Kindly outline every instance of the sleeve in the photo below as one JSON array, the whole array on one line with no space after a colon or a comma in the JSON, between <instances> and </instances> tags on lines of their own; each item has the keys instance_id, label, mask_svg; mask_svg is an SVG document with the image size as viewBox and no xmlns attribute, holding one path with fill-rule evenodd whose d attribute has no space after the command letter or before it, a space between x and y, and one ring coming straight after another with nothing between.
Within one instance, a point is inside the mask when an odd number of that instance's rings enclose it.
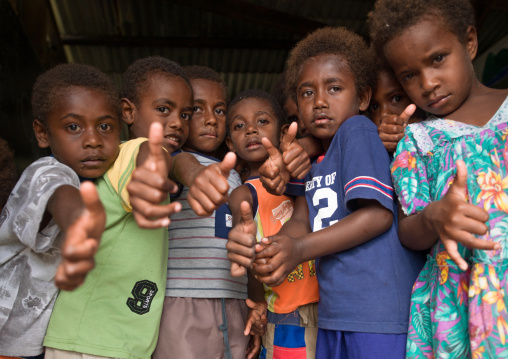
<instances>
[{"instance_id":1,"label":"sleeve","mask_svg":"<svg viewBox=\"0 0 508 359\"><path fill-rule=\"evenodd\" d=\"M107 172L106 175L113 188L120 196L123 208L128 212L132 212L132 207L129 199L129 195L127 190L127 186L131 179L132 173L136 167L136 160L139 152L139 148L142 143L149 140L146 138L137 138L137 139L125 142L120 145L120 151L117 159Z\"/></svg>"},{"instance_id":2,"label":"sleeve","mask_svg":"<svg viewBox=\"0 0 508 359\"><path fill-rule=\"evenodd\" d=\"M374 125L367 118L368 123L362 123L357 120L353 122L348 121L348 126L342 134L341 158L342 160L341 182L344 186L344 193L346 206L350 211L355 210L352 200L361 199L377 200L382 206L394 212L394 192L389 169L390 163L389 156L381 141Z\"/></svg>"},{"instance_id":3,"label":"sleeve","mask_svg":"<svg viewBox=\"0 0 508 359\"><path fill-rule=\"evenodd\" d=\"M6 206L8 213L7 225L15 236L25 245L34 251L41 253L45 252L55 245L53 244L61 231L53 219L42 231L38 231L48 202L54 193L60 186L68 185L79 189L80 183L77 174L69 167L59 162L55 159L51 157L45 157L35 162L25 170L13 191Z\"/></svg>"},{"instance_id":4,"label":"sleeve","mask_svg":"<svg viewBox=\"0 0 508 359\"><path fill-rule=\"evenodd\" d=\"M398 144L391 167L391 172L395 190L402 208L406 215L414 214L423 210L430 202L430 193L426 167L425 163L418 150L413 134L408 127L405 137Z\"/></svg>"},{"instance_id":5,"label":"sleeve","mask_svg":"<svg viewBox=\"0 0 508 359\"><path fill-rule=\"evenodd\" d=\"M305 196L305 183L304 179L300 179L300 180L294 178L290 178L290 180L287 184L286 186L286 190L284 193L284 195L295 197L301 196Z\"/></svg>"}]
</instances>

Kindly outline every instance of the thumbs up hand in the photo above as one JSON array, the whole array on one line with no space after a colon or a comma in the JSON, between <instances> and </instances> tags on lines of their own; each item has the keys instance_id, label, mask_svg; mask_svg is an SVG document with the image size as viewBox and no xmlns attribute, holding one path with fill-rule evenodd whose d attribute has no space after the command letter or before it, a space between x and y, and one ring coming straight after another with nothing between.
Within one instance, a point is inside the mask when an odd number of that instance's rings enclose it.
<instances>
[{"instance_id":1,"label":"thumbs up hand","mask_svg":"<svg viewBox=\"0 0 508 359\"><path fill-rule=\"evenodd\" d=\"M227 180L230 172L234 167L236 163L236 155L231 152L227 153L222 162L203 167L191 181L187 198L190 205L196 214L203 216L211 215L219 206L228 201L229 184Z\"/></svg>"},{"instance_id":2,"label":"thumbs up hand","mask_svg":"<svg viewBox=\"0 0 508 359\"><path fill-rule=\"evenodd\" d=\"M240 208L241 219L233 228L229 233L228 237L228 241L226 245L227 255L231 262L231 275L234 277L238 277L246 274L246 268L251 266L255 259L255 249L257 228L254 220L251 205L246 201L241 201Z\"/></svg>"},{"instance_id":3,"label":"thumbs up hand","mask_svg":"<svg viewBox=\"0 0 508 359\"><path fill-rule=\"evenodd\" d=\"M488 228L486 224L489 218L488 213L482 208L471 204L466 201L467 185L467 169L463 160L456 161L457 169L456 176L446 195L440 200L432 203L426 208L427 212L426 219L442 241L449 256L462 270L466 270L468 265L464 259L459 255L457 243L461 243L469 248L488 250L500 249L500 244L490 241L479 239L474 235L483 235L487 232Z\"/></svg>"},{"instance_id":4,"label":"thumbs up hand","mask_svg":"<svg viewBox=\"0 0 508 359\"><path fill-rule=\"evenodd\" d=\"M286 186L290 179L290 175L283 160L283 156L275 146L265 137L262 139L262 143L268 153L269 157L268 158L259 169L260 176L260 180L266 190L270 193L276 195L280 195L284 193Z\"/></svg>"},{"instance_id":5,"label":"thumbs up hand","mask_svg":"<svg viewBox=\"0 0 508 359\"><path fill-rule=\"evenodd\" d=\"M400 116L392 115L384 116L381 118L381 122L378 127L379 136L383 143L386 149L390 152L395 152L398 143L404 136L404 131L407 125L410 118L416 110L416 106L414 104L410 104L403 112Z\"/></svg>"}]
</instances>

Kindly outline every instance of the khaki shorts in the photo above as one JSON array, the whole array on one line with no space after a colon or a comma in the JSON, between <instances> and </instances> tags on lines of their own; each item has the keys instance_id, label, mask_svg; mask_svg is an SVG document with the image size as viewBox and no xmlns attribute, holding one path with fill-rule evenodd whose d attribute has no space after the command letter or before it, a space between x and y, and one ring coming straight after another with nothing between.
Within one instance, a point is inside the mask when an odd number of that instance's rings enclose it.
<instances>
[{"instance_id":1,"label":"khaki shorts","mask_svg":"<svg viewBox=\"0 0 508 359\"><path fill-rule=\"evenodd\" d=\"M228 342L232 359L244 359L249 338L243 334L248 313L248 309L244 300L236 299L217 299L181 298L165 297L158 342L152 358L157 359L183 358L187 359L200 358L226 358L226 346L224 342ZM227 327L223 320L223 309L224 307L227 320Z\"/></svg>"},{"instance_id":2,"label":"khaki shorts","mask_svg":"<svg viewBox=\"0 0 508 359\"><path fill-rule=\"evenodd\" d=\"M110 357L106 357L93 355L69 351L62 350L54 348L46 347L45 355L45 359L101 359L108 358ZM118 358L110 358L111 359L120 359Z\"/></svg>"}]
</instances>

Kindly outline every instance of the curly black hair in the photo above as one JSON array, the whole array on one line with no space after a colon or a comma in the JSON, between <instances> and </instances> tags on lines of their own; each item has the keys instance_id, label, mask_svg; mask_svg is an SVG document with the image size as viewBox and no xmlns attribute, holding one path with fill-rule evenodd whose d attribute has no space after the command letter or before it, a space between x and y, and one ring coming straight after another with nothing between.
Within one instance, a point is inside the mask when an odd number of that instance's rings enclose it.
<instances>
[{"instance_id":1,"label":"curly black hair","mask_svg":"<svg viewBox=\"0 0 508 359\"><path fill-rule=\"evenodd\" d=\"M66 94L66 90L71 87L81 87L91 89L103 93L111 106L116 110L120 122L120 103L118 93L110 77L95 67L82 64L70 63L68 64L60 64L40 75L37 79L32 90L32 110L34 118L39 120L43 125L47 125L47 116L55 104Z\"/></svg>"},{"instance_id":2,"label":"curly black hair","mask_svg":"<svg viewBox=\"0 0 508 359\"><path fill-rule=\"evenodd\" d=\"M0 211L5 205L8 199L10 194L16 183L17 179L17 173L15 167L14 158L14 154L9 145L8 142L1 138L0 139L0 168L3 168L0 172Z\"/></svg>"},{"instance_id":3,"label":"curly black hair","mask_svg":"<svg viewBox=\"0 0 508 359\"><path fill-rule=\"evenodd\" d=\"M377 52L381 54L385 45L393 39L398 36L406 29L414 25L423 19L430 19L434 21L441 18L443 24L448 27L451 32L455 34L462 43L465 43L467 36L467 28L470 26L475 26L475 14L470 0L377 0L374 6L374 10L368 14L368 21L371 39Z\"/></svg>"},{"instance_id":4,"label":"curly black hair","mask_svg":"<svg viewBox=\"0 0 508 359\"><path fill-rule=\"evenodd\" d=\"M274 96L267 92L262 90L256 89L249 89L241 92L235 96L228 106L227 112L226 123L226 132L229 137L230 133L230 123L231 121L230 114L233 108L239 103L244 100L252 98L263 100L267 102L271 107L277 119L279 132L283 125L286 124L286 116L284 111L282 107Z\"/></svg>"},{"instance_id":5,"label":"curly black hair","mask_svg":"<svg viewBox=\"0 0 508 359\"><path fill-rule=\"evenodd\" d=\"M369 87L373 77L372 65L372 61L367 44L361 36L343 27L324 27L313 32L298 43L291 52L288 62L287 71L287 93L297 102L297 97L296 93L298 77L301 70L304 64L309 58L327 54L340 56L344 59L353 75L355 79L355 84L359 94Z\"/></svg>"},{"instance_id":6,"label":"curly black hair","mask_svg":"<svg viewBox=\"0 0 508 359\"><path fill-rule=\"evenodd\" d=\"M226 84L218 72L208 67L195 65L190 65L183 68L189 80L206 80L214 82L220 85L225 93L227 99L227 88Z\"/></svg>"},{"instance_id":7,"label":"curly black hair","mask_svg":"<svg viewBox=\"0 0 508 359\"><path fill-rule=\"evenodd\" d=\"M135 104L139 106L140 94L145 88L153 76L161 75L175 78L176 77L182 78L188 85L192 92L192 88L188 76L182 67L175 62L160 56L151 56L134 61L126 70L123 77L123 84L121 94L121 98L127 98Z\"/></svg>"}]
</instances>

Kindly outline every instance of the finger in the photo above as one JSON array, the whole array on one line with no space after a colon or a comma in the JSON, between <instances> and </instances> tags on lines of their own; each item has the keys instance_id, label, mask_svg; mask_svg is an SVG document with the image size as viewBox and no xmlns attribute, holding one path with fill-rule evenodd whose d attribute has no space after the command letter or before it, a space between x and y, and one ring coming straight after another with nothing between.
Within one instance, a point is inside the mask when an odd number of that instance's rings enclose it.
<instances>
[{"instance_id":1,"label":"finger","mask_svg":"<svg viewBox=\"0 0 508 359\"><path fill-rule=\"evenodd\" d=\"M271 180L275 179L279 176L280 172L279 168L276 166L274 166L270 160L266 160L263 164L259 169L260 175L260 179L263 180L263 178L271 179Z\"/></svg>"},{"instance_id":2,"label":"finger","mask_svg":"<svg viewBox=\"0 0 508 359\"><path fill-rule=\"evenodd\" d=\"M234 277L238 277L246 275L247 273L246 267L242 266L237 263L231 262L231 268L230 266L231 276Z\"/></svg>"},{"instance_id":3,"label":"finger","mask_svg":"<svg viewBox=\"0 0 508 359\"><path fill-rule=\"evenodd\" d=\"M280 151L275 147L273 145L270 140L265 137L263 137L262 140L261 140L264 147L268 153L270 159L279 159L281 156Z\"/></svg>"},{"instance_id":4,"label":"finger","mask_svg":"<svg viewBox=\"0 0 508 359\"><path fill-rule=\"evenodd\" d=\"M468 172L464 161L460 160L456 160L456 175L451 186L450 187L448 192L450 192L460 196L465 202L466 196L467 176Z\"/></svg>"},{"instance_id":5,"label":"finger","mask_svg":"<svg viewBox=\"0 0 508 359\"><path fill-rule=\"evenodd\" d=\"M244 225L249 225L253 222L254 222L253 218L252 209L250 205L247 201L242 201L240 205L240 212L241 216L240 223Z\"/></svg>"},{"instance_id":6,"label":"finger","mask_svg":"<svg viewBox=\"0 0 508 359\"><path fill-rule=\"evenodd\" d=\"M235 167L236 161L236 155L232 152L228 152L225 156L222 162L219 163L219 167L223 176L227 179L229 176L231 170Z\"/></svg>"},{"instance_id":7,"label":"finger","mask_svg":"<svg viewBox=\"0 0 508 359\"><path fill-rule=\"evenodd\" d=\"M416 105L412 104L409 104L399 117L404 121L404 124L407 124L410 118L414 113L416 109Z\"/></svg>"},{"instance_id":8,"label":"finger","mask_svg":"<svg viewBox=\"0 0 508 359\"><path fill-rule=\"evenodd\" d=\"M167 220L167 225L169 225L169 216L180 211L182 207L181 202L173 202L169 204L163 205L155 205L143 199L139 198L133 198L131 204L134 210L135 209L134 213L137 213L146 218L154 220L161 219Z\"/></svg>"},{"instance_id":9,"label":"finger","mask_svg":"<svg viewBox=\"0 0 508 359\"><path fill-rule=\"evenodd\" d=\"M246 336L250 334L252 325L253 325L254 320L251 316L247 321L244 331L244 335Z\"/></svg>"},{"instance_id":10,"label":"finger","mask_svg":"<svg viewBox=\"0 0 508 359\"><path fill-rule=\"evenodd\" d=\"M168 192L144 182L134 181L130 181L127 187L128 192L132 202L134 202L134 199L139 198L149 202L153 204L161 203L163 201L167 200L168 196Z\"/></svg>"},{"instance_id":11,"label":"finger","mask_svg":"<svg viewBox=\"0 0 508 359\"><path fill-rule=\"evenodd\" d=\"M78 261L86 259L92 259L97 251L98 247L98 240L94 238L89 238L79 243L72 243L72 241L66 241L66 242L62 251L62 255L66 260L71 261ZM70 238L76 238L76 232L70 229L69 228L68 234Z\"/></svg>"},{"instance_id":12,"label":"finger","mask_svg":"<svg viewBox=\"0 0 508 359\"><path fill-rule=\"evenodd\" d=\"M444 245L448 254L450 257L459 268L464 271L467 270L468 266L467 262L461 257L458 251L458 243L453 240L443 240Z\"/></svg>"},{"instance_id":13,"label":"finger","mask_svg":"<svg viewBox=\"0 0 508 359\"><path fill-rule=\"evenodd\" d=\"M87 210L91 213L95 214L102 213L104 210L103 206L99 198L99 196L95 186L93 182L89 181L84 181L80 187L80 191L82 199Z\"/></svg>"},{"instance_id":14,"label":"finger","mask_svg":"<svg viewBox=\"0 0 508 359\"><path fill-rule=\"evenodd\" d=\"M214 211L207 211L197 199L195 199L193 195L189 192L187 199L190 206L195 213L199 216L207 216L211 215Z\"/></svg>"},{"instance_id":15,"label":"finger","mask_svg":"<svg viewBox=\"0 0 508 359\"><path fill-rule=\"evenodd\" d=\"M311 168L310 161L307 163L308 162L303 163L293 171L291 171L292 175L292 176L294 179L298 179L300 180L304 178L306 174L310 171Z\"/></svg>"},{"instance_id":16,"label":"finger","mask_svg":"<svg viewBox=\"0 0 508 359\"><path fill-rule=\"evenodd\" d=\"M496 250L501 248L500 243L480 239L469 233L464 231L463 236L464 240L460 241L469 248L475 249L486 250Z\"/></svg>"},{"instance_id":17,"label":"finger","mask_svg":"<svg viewBox=\"0 0 508 359\"><path fill-rule=\"evenodd\" d=\"M289 127L287 132L285 136L284 135L279 147L281 151L284 152L288 150L295 139L298 131L298 126L296 122L293 122Z\"/></svg>"},{"instance_id":18,"label":"finger","mask_svg":"<svg viewBox=\"0 0 508 359\"><path fill-rule=\"evenodd\" d=\"M149 150L149 155L150 161L145 161L146 166L148 167L153 171L159 170L163 170L163 168L156 168L159 166L165 166L166 162L163 152L163 128L161 124L157 122L153 122L150 127L148 136Z\"/></svg>"},{"instance_id":19,"label":"finger","mask_svg":"<svg viewBox=\"0 0 508 359\"><path fill-rule=\"evenodd\" d=\"M277 269L269 275L265 276L257 274L255 276L256 279L262 283L264 283L269 286L277 286L282 284L286 278L284 274L284 268L280 267Z\"/></svg>"}]
</instances>

